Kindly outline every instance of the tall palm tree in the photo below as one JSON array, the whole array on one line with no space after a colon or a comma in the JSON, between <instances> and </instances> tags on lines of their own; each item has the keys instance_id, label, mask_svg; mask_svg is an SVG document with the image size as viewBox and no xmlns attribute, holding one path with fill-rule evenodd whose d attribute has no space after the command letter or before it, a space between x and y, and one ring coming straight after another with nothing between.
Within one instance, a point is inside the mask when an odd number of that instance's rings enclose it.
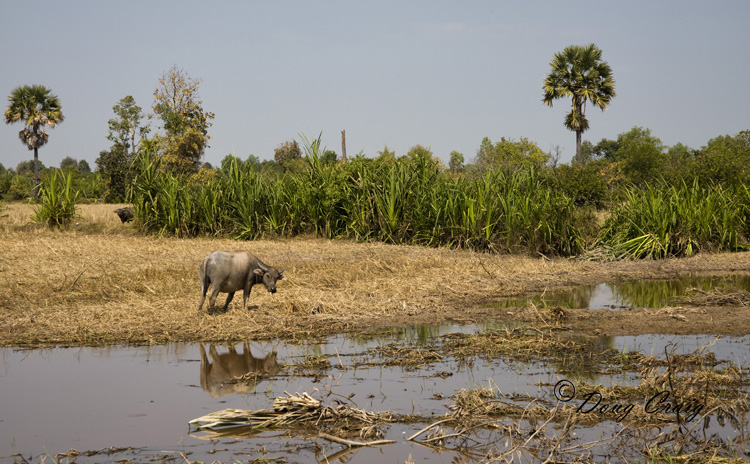
<instances>
[{"instance_id":1,"label":"tall palm tree","mask_svg":"<svg viewBox=\"0 0 750 464\"><path fill-rule=\"evenodd\" d=\"M41 85L27 85L15 88L9 97L9 105L5 113L5 123L10 124L23 121L24 129L19 132L19 137L23 143L27 145L28 149L34 151L34 196L38 197L39 181L38 149L48 142L48 135L45 131L45 127L53 128L64 120L59 99L56 95L51 94L51 90Z\"/></svg>"},{"instance_id":2,"label":"tall palm tree","mask_svg":"<svg viewBox=\"0 0 750 464\"><path fill-rule=\"evenodd\" d=\"M594 43L583 46L570 45L561 52L556 53L550 63L552 69L546 78L542 87L544 92L543 102L552 108L554 99L565 97L570 97L572 101L572 108L565 118L565 127L576 132L576 160L581 161L582 133L589 128L589 123L585 115L586 101L604 111L615 96L615 82L609 64L601 59L602 52Z\"/></svg>"}]
</instances>

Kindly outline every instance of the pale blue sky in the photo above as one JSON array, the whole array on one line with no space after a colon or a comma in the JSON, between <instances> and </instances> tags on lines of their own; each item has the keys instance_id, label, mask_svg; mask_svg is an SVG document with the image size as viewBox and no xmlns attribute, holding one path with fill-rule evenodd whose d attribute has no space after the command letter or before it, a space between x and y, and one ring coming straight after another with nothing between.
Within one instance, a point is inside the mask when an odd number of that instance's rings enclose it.
<instances>
[{"instance_id":1,"label":"pale blue sky","mask_svg":"<svg viewBox=\"0 0 750 464\"><path fill-rule=\"evenodd\" d=\"M107 120L113 117L112 106L129 94L148 112L160 74L177 64L193 78L201 78L200 93L205 109L216 114L204 160L216 164L228 153L270 159L276 146L303 133L311 139L323 131L323 143L340 154L340 130L346 129L348 155L362 152L372 157L386 145L400 156L416 143L429 147L444 161L453 149L472 161L483 137L529 138L546 151L556 144L564 148L562 160L568 162L575 152L575 134L562 127L570 102L559 99L552 109L542 104L541 86L553 54L572 44L597 43L614 72L617 95L606 112L588 107L591 129L583 135L585 140L611 139L635 126L647 127L668 146L680 142L697 149L714 137L750 129L750 2L746 1L451 1L236 1L44 1L0 3L0 29L2 36L0 83L4 112L10 91L21 84L43 84L60 97L66 121L50 132L50 142L39 151L46 166L57 166L66 155L87 160L92 166L100 151L108 148ZM0 125L0 163L11 168L33 156L18 139L19 125Z\"/></svg>"}]
</instances>

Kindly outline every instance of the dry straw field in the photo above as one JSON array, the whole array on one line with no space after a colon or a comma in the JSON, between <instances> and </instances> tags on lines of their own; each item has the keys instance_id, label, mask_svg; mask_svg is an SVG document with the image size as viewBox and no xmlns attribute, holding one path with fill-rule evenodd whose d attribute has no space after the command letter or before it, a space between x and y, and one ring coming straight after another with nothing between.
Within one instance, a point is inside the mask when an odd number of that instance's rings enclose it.
<instances>
[{"instance_id":1,"label":"dry straw field","mask_svg":"<svg viewBox=\"0 0 750 464\"><path fill-rule=\"evenodd\" d=\"M113 211L118 205L82 205L77 223L62 231L31 223L32 206L21 203L10 203L0 213L0 346L100 345L121 343L144 344L177 341L233 341L281 337L301 339L345 331L369 331L383 327L451 321L467 322L492 317L526 318L522 311L492 310L491 303L505 297L579 284L636 278L669 278L680 272L750 270L750 253L704 254L688 259L607 263L517 255L496 255L457 250L321 239L313 237L240 241L207 237L183 239L141 235L131 224L122 225ZM286 280L280 282L275 296L256 285L249 299L250 310L241 310L241 298L236 297L226 314L198 314L199 289L198 266L202 258L213 250L246 250L255 253L267 264L285 269Z\"/></svg>"}]
</instances>

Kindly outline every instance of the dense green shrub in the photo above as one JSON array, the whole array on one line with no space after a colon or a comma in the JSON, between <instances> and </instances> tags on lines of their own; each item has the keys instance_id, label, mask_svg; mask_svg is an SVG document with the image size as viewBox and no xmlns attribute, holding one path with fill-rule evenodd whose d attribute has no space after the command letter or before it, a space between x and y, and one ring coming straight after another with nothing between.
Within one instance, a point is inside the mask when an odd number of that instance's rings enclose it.
<instances>
[{"instance_id":1,"label":"dense green shrub","mask_svg":"<svg viewBox=\"0 0 750 464\"><path fill-rule=\"evenodd\" d=\"M572 198L576 206L592 206L600 209L604 207L607 199L608 189L605 175L602 171L607 163L603 161L596 161L585 164L562 165L557 167L556 171L558 184L562 190L568 197Z\"/></svg>"},{"instance_id":2,"label":"dense green shrub","mask_svg":"<svg viewBox=\"0 0 750 464\"><path fill-rule=\"evenodd\" d=\"M15 175L11 178L9 187L7 191L8 194L12 200L21 200L30 197L33 189L33 180L29 177L25 175Z\"/></svg>"},{"instance_id":3,"label":"dense green shrub","mask_svg":"<svg viewBox=\"0 0 750 464\"><path fill-rule=\"evenodd\" d=\"M9 191L13 177L14 177L13 173L6 170L0 173L0 195L4 195Z\"/></svg>"}]
</instances>

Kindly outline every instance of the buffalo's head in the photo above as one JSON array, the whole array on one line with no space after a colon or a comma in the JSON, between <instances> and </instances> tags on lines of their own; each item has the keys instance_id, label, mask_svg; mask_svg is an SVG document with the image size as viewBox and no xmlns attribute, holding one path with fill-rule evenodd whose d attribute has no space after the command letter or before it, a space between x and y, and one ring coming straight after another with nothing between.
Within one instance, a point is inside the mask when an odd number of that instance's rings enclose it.
<instances>
[{"instance_id":1,"label":"buffalo's head","mask_svg":"<svg viewBox=\"0 0 750 464\"><path fill-rule=\"evenodd\" d=\"M277 293L276 284L277 280L280 280L285 278L283 274L284 269L280 270L270 267L263 269L255 269L254 273L262 277L261 278L262 282L270 293Z\"/></svg>"}]
</instances>

